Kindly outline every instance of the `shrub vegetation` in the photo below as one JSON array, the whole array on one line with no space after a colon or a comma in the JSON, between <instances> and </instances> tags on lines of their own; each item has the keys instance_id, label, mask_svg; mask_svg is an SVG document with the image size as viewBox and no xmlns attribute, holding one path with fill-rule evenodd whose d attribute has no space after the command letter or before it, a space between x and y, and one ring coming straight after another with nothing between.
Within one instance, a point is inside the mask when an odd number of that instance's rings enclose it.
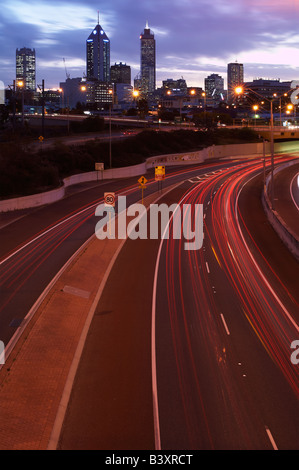
<instances>
[{"instance_id":1,"label":"shrub vegetation","mask_svg":"<svg viewBox=\"0 0 299 470\"><path fill-rule=\"evenodd\" d=\"M105 168L109 168L109 143L94 140L81 145L71 146L62 144L58 140L51 149L33 153L23 148L20 143L1 143L0 148L0 198L21 196L35 193L58 187L64 177L83 172L93 171L95 167L95 162L104 162ZM234 143L257 142L259 138L255 132L246 128L240 130L223 128L209 131L177 130L169 132L162 131L146 130L134 136L118 141L112 142L112 161L114 167L122 167L141 163L151 156L200 150L213 144L217 145ZM81 123L80 132L85 131Z\"/></svg>"}]
</instances>

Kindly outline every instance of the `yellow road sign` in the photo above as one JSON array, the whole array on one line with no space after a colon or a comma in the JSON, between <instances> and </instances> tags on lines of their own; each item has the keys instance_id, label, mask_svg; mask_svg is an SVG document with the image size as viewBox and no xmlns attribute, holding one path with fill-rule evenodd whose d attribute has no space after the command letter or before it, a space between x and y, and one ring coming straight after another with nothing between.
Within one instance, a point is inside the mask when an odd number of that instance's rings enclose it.
<instances>
[{"instance_id":1,"label":"yellow road sign","mask_svg":"<svg viewBox=\"0 0 299 470\"><path fill-rule=\"evenodd\" d=\"M155 180L157 181L166 179L165 178L165 166L158 166L156 167L155 168Z\"/></svg>"},{"instance_id":2,"label":"yellow road sign","mask_svg":"<svg viewBox=\"0 0 299 470\"><path fill-rule=\"evenodd\" d=\"M138 181L141 186L145 186L145 184L146 184L148 180L143 176L139 178Z\"/></svg>"}]
</instances>

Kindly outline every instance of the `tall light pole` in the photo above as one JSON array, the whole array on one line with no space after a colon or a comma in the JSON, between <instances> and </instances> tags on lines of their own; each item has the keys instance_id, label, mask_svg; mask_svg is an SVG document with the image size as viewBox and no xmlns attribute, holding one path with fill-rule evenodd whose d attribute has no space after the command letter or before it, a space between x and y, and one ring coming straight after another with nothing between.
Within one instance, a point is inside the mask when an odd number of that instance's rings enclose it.
<instances>
[{"instance_id":1,"label":"tall light pole","mask_svg":"<svg viewBox=\"0 0 299 470\"><path fill-rule=\"evenodd\" d=\"M273 98L270 102L270 113L271 133L271 181L271 205L273 212L274 210L274 128L273 109Z\"/></svg>"},{"instance_id":2,"label":"tall light pole","mask_svg":"<svg viewBox=\"0 0 299 470\"><path fill-rule=\"evenodd\" d=\"M278 98L276 92L271 99L267 99L265 100L270 101L270 140L271 162L271 207L273 211L275 210L274 203L274 127L273 106L273 101L276 99L280 99L281 97L286 95L284 94L279 97ZM235 92L238 96L244 93L243 87L240 86L235 88ZM248 90L261 97L258 93L253 90L249 88L245 88Z\"/></svg>"},{"instance_id":3,"label":"tall light pole","mask_svg":"<svg viewBox=\"0 0 299 470\"><path fill-rule=\"evenodd\" d=\"M204 122L206 128L206 92L202 92L202 96L204 99Z\"/></svg>"},{"instance_id":4,"label":"tall light pole","mask_svg":"<svg viewBox=\"0 0 299 470\"><path fill-rule=\"evenodd\" d=\"M17 81L13 80L13 84L12 85L8 85L9 89L12 91L12 95L13 113L13 128L15 131L15 126L16 108L16 82Z\"/></svg>"},{"instance_id":5,"label":"tall light pole","mask_svg":"<svg viewBox=\"0 0 299 470\"><path fill-rule=\"evenodd\" d=\"M38 87L41 91L42 96L41 98L42 116L42 137L44 137L45 121L45 92L44 79L42 79L42 83L41 85L37 85Z\"/></svg>"},{"instance_id":6,"label":"tall light pole","mask_svg":"<svg viewBox=\"0 0 299 470\"><path fill-rule=\"evenodd\" d=\"M255 120L254 123L255 121L255 125L256 127L257 114L256 114L259 108L258 105L254 105L253 108L253 109L255 112L255 117L254 115Z\"/></svg>"},{"instance_id":7,"label":"tall light pole","mask_svg":"<svg viewBox=\"0 0 299 470\"><path fill-rule=\"evenodd\" d=\"M21 89L22 99L22 125L24 125L24 82L23 80L19 80L17 83L17 86Z\"/></svg>"}]
</instances>

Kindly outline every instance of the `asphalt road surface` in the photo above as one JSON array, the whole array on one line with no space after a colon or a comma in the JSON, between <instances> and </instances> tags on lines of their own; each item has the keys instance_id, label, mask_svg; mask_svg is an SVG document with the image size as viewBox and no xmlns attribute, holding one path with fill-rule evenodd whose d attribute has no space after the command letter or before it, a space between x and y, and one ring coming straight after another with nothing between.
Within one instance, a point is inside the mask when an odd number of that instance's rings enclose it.
<instances>
[{"instance_id":1,"label":"asphalt road surface","mask_svg":"<svg viewBox=\"0 0 299 470\"><path fill-rule=\"evenodd\" d=\"M129 205L141 199L141 192L136 177L127 180L109 181L99 181L85 187L83 185L78 188L78 192L73 192L62 200L47 206L42 207L16 217L10 224L7 220L1 230L0 261L1 302L0 309L0 322L1 340L7 345L36 301L54 277L69 259L95 232L95 227L98 219L95 215L95 209L103 200L104 192L112 191L119 195L126 195ZM162 189L198 172L205 172L208 164L186 169L178 168L170 169ZM148 180L146 196L158 190L158 184L154 179L154 169L146 175ZM223 167L226 163L214 163L215 167Z\"/></svg>"},{"instance_id":2,"label":"asphalt road surface","mask_svg":"<svg viewBox=\"0 0 299 470\"><path fill-rule=\"evenodd\" d=\"M184 250L184 240L171 238L164 240L127 240L111 272L94 316L77 374L59 443L59 449L152 449L161 450L191 449L195 450L228 449L298 449L298 369L290 360L290 344L298 335L298 292L296 288L298 266L266 221L260 202L262 183L262 166L260 162L239 163L194 174L159 201L169 205L177 202L203 205L204 237L202 249L193 251ZM266 235L266 250L274 250L274 258L263 256ZM261 223L254 238L256 223Z\"/></svg>"},{"instance_id":3,"label":"asphalt road surface","mask_svg":"<svg viewBox=\"0 0 299 470\"><path fill-rule=\"evenodd\" d=\"M244 161L217 162L186 168L169 168L159 203L203 205L203 247L193 251L185 250L184 239L127 240L113 267L94 316L77 374L58 448L66 449L298 449L298 367L290 362L290 342L298 338L298 265L268 224L260 206L260 193L262 185L262 163L260 159ZM1 292L0 323L1 339L7 345L36 300L56 274L78 248L94 234L96 222L95 209L103 200L104 191L113 191L118 195L126 195L129 205L141 199L140 189L135 178L124 181L98 182L70 195L63 200L46 207L37 209L1 228ZM152 171L145 175L148 180L147 195L158 190ZM175 183L177 187L166 195L166 188ZM180 212L179 208L172 220L170 227Z\"/></svg>"}]
</instances>

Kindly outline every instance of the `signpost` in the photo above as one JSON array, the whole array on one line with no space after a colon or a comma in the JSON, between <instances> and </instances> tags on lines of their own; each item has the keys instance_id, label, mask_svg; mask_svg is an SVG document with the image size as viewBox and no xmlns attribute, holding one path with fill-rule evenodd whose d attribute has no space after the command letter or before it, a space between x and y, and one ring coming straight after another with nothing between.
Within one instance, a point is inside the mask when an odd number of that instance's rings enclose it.
<instances>
[{"instance_id":1,"label":"signpost","mask_svg":"<svg viewBox=\"0 0 299 470\"><path fill-rule=\"evenodd\" d=\"M114 208L115 206L115 193L109 192L111 193L105 192L104 195L104 202L105 206L108 210L109 215L109 236L111 236L111 211L108 209Z\"/></svg>"},{"instance_id":2,"label":"signpost","mask_svg":"<svg viewBox=\"0 0 299 470\"><path fill-rule=\"evenodd\" d=\"M143 203L143 192L145 187L146 189L146 184L148 180L143 176L138 179L139 187L141 188L142 192L142 205Z\"/></svg>"},{"instance_id":3,"label":"signpost","mask_svg":"<svg viewBox=\"0 0 299 470\"><path fill-rule=\"evenodd\" d=\"M158 181L158 190L159 188L159 183L161 180L161 191L162 189L162 182L165 178L165 166L158 166L156 167L155 168L155 181Z\"/></svg>"},{"instance_id":4,"label":"signpost","mask_svg":"<svg viewBox=\"0 0 299 470\"><path fill-rule=\"evenodd\" d=\"M97 163L96 161L95 165L95 169L97 172L97 182L98 180L98 173L100 170L102 174L102 178L100 179L103 179L104 163L100 162Z\"/></svg>"},{"instance_id":5,"label":"signpost","mask_svg":"<svg viewBox=\"0 0 299 470\"><path fill-rule=\"evenodd\" d=\"M104 201L105 207L107 207L112 208L110 207L115 207L115 193L109 192L105 192L104 195Z\"/></svg>"},{"instance_id":6,"label":"signpost","mask_svg":"<svg viewBox=\"0 0 299 470\"><path fill-rule=\"evenodd\" d=\"M45 138L41 135L42 136L38 136L40 137L38 138L41 144L41 150L43 153L43 144L42 146L44 139Z\"/></svg>"}]
</instances>

